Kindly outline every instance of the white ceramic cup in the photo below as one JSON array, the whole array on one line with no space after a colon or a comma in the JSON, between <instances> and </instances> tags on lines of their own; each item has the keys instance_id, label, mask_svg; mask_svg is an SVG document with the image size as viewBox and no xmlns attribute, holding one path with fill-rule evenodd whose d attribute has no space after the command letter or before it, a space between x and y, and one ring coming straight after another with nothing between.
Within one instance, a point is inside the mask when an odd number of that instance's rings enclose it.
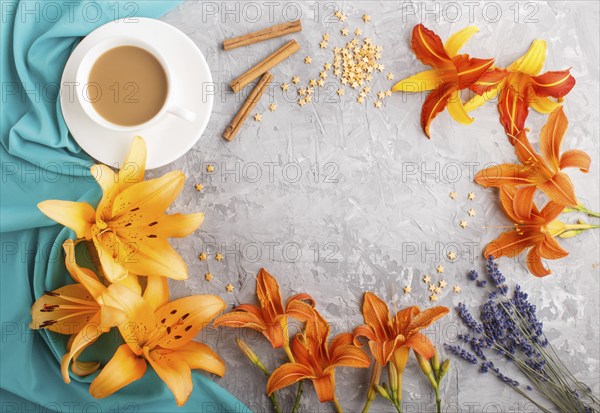
<instances>
[{"instance_id":1,"label":"white ceramic cup","mask_svg":"<svg viewBox=\"0 0 600 413\"><path fill-rule=\"evenodd\" d=\"M149 44L137 38L122 36L117 36L102 41L95 45L85 54L77 71L75 88L77 98L85 113L96 123L106 128L121 132L140 131L154 124L169 113L190 122L194 122L196 114L176 104L173 91L176 80L166 61L158 51ZM94 98L88 90L90 72L99 57L107 51L120 46L133 46L141 48L152 54L159 62L163 68L167 81L167 95L161 109L150 119L142 124L127 126L115 124L102 117L94 108L92 102Z\"/></svg>"}]
</instances>

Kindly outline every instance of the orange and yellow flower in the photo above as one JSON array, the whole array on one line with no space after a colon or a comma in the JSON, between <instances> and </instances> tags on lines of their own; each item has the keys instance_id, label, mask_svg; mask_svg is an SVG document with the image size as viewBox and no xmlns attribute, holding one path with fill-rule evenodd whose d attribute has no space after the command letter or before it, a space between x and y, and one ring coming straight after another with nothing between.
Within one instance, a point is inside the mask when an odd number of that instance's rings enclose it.
<instances>
[{"instance_id":1,"label":"orange and yellow flower","mask_svg":"<svg viewBox=\"0 0 600 413\"><path fill-rule=\"evenodd\" d=\"M107 304L124 310L127 316L127 322L118 323L118 327L125 343L119 347L114 355L90 385L90 393L97 398L107 397L116 391L144 376L148 362L158 375L167 385L174 395L178 406L182 406L188 399L193 389L191 369L201 369L222 376L225 372L225 364L217 354L205 344L191 340L227 305L219 297L211 295L195 295L169 302L168 288L164 282L154 282L147 286L143 297L121 284L112 284L113 293L104 298Z\"/></svg>"},{"instance_id":2,"label":"orange and yellow flower","mask_svg":"<svg viewBox=\"0 0 600 413\"><path fill-rule=\"evenodd\" d=\"M478 29L474 27L468 27L454 34L443 44L439 36L420 23L413 28L411 43L411 47L417 58L423 63L434 68L402 80L393 87L392 91L415 92L431 91L423 105L421 115L421 126L427 137L430 137L429 127L433 119L446 108L455 120L464 124L470 124L473 120L468 114L463 105L460 94L461 90L472 86L494 63L494 59L484 59L472 58L467 54L457 54L460 49Z\"/></svg>"},{"instance_id":3,"label":"orange and yellow flower","mask_svg":"<svg viewBox=\"0 0 600 413\"><path fill-rule=\"evenodd\" d=\"M312 381L320 402L335 402L337 412L342 410L335 395L335 367L369 368L370 363L369 358L365 352L353 344L353 335L349 333L339 334L330 341L328 340L330 329L328 322L315 310L307 304L300 302L298 306L307 316L305 329L303 333L297 335L292 342L291 349L295 362L283 364L272 373L267 384L267 392L270 396L273 392L307 378Z\"/></svg>"},{"instance_id":4,"label":"orange and yellow flower","mask_svg":"<svg viewBox=\"0 0 600 413\"><path fill-rule=\"evenodd\" d=\"M527 218L523 218L521 214L517 214L514 200L517 190L511 186L501 186L500 191L500 200L502 208L507 217L514 223L514 228L501 234L498 238L487 245L484 251L484 256L497 258L504 257L516 257L525 250L529 249L526 262L530 272L539 277L546 276L552 272L542 264L541 258L554 260L567 256L568 252L561 247L555 239L572 226L564 224L556 219L565 207L552 201L548 202L540 212L534 203L530 207L530 211Z\"/></svg>"},{"instance_id":5,"label":"orange and yellow flower","mask_svg":"<svg viewBox=\"0 0 600 413\"><path fill-rule=\"evenodd\" d=\"M515 144L515 152L521 164L501 164L481 171L475 176L475 181L484 187L493 187L510 186L515 188L513 211L517 217L527 220L532 210L533 199L536 189L542 190L554 203L566 206L575 206L577 201L570 178L561 170L568 167L577 167L583 172L588 172L591 161L590 157L584 152L580 150L568 150L561 154L560 148L568 125L568 121L561 106L549 115L547 123L541 130L541 154L536 153L526 135L526 129L522 130L516 137Z\"/></svg>"},{"instance_id":6,"label":"orange and yellow flower","mask_svg":"<svg viewBox=\"0 0 600 413\"><path fill-rule=\"evenodd\" d=\"M441 306L433 307L423 311L416 306L409 307L398 312L393 318L386 303L373 293L367 292L364 297L363 312L365 323L354 330L355 343L361 337L367 338L371 353L375 360L367 404L374 398L374 387L378 386L382 367L387 365L392 393L389 397L395 405L399 405L402 398L402 377L411 349L428 360L435 355L435 347L427 337L419 331L431 325L449 312L448 308Z\"/></svg>"},{"instance_id":7,"label":"orange and yellow flower","mask_svg":"<svg viewBox=\"0 0 600 413\"><path fill-rule=\"evenodd\" d=\"M499 94L498 103L498 109L500 113L500 120L511 143L514 144L517 136L524 128L530 106L540 113L550 113L557 109L561 104L560 100L574 87L575 81L569 69L561 71L550 71L540 75L545 62L546 52L546 43L541 40L535 40L526 54L514 62L505 69L499 68L493 68L486 72L475 82L469 86L478 95L465 104L466 111L472 111L487 101L496 98ZM550 97L557 99L553 101Z\"/></svg>"},{"instance_id":8,"label":"orange and yellow flower","mask_svg":"<svg viewBox=\"0 0 600 413\"><path fill-rule=\"evenodd\" d=\"M104 273L110 282L117 282L132 274L151 276L167 276L174 279L187 279L188 275L187 268L182 258L171 246L167 239L173 237L185 237L197 229L204 219L204 214L165 214L166 209L170 206L182 189L185 179L182 171L173 171L158 178L145 181L146 145L142 138L134 137L127 159L118 173L104 165L93 165L90 170L103 191L103 196L96 210L89 203L55 200L44 201L37 205L43 213L54 220L72 229L78 238L92 242L97 250L99 259Z\"/></svg>"},{"instance_id":9,"label":"orange and yellow flower","mask_svg":"<svg viewBox=\"0 0 600 413\"><path fill-rule=\"evenodd\" d=\"M260 332L267 338L274 348L284 347L288 352L289 346L289 338L287 324L289 316L295 316L297 304L307 300L314 308L314 301L309 294L299 294L289 297L284 308L280 291L277 280L262 267L257 275L256 292L260 305L244 304L238 306L231 312L218 317L213 324L217 327L224 326L238 328L249 328Z\"/></svg>"}]
</instances>

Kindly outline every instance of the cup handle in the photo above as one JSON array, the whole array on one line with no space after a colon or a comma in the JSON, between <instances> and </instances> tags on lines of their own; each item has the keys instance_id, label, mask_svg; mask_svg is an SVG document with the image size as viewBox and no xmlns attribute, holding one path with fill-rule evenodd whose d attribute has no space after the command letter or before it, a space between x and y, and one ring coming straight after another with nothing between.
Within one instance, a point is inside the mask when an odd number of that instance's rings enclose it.
<instances>
[{"instance_id":1,"label":"cup handle","mask_svg":"<svg viewBox=\"0 0 600 413\"><path fill-rule=\"evenodd\" d=\"M166 111L185 120L189 122L193 122L196 118L196 114L191 111L181 107L177 106L172 106Z\"/></svg>"}]
</instances>

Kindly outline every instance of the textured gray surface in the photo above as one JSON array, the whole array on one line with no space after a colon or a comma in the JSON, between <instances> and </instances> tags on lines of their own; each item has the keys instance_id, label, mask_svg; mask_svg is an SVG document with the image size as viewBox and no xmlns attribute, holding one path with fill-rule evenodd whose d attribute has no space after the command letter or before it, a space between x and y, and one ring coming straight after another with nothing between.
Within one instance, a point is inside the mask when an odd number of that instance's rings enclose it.
<instances>
[{"instance_id":1,"label":"textured gray surface","mask_svg":"<svg viewBox=\"0 0 600 413\"><path fill-rule=\"evenodd\" d=\"M265 115L261 124L250 120L231 144L219 138L242 101L227 88L229 82L286 41L282 38L225 53L219 46L223 39L294 18L295 10L300 10L305 31L291 36L299 41L303 50L272 71L276 82L289 82L292 74L306 80L317 76L322 64L331 58L331 47L342 42L339 29L361 27L383 50L382 64L399 79L425 69L409 50L410 29L421 21L444 38L473 21L482 30L462 50L478 57L496 57L499 65L506 65L525 52L535 37L548 41L547 71L571 67L577 82L564 107L571 124L563 147L584 149L593 157L593 170L587 175L570 170L579 198L593 210L599 210L598 2L452 3L454 8L429 3L369 2L312 3L210 2L186 2L163 18L189 35L205 54L219 90L208 129L194 149L178 161L152 174L180 168L190 177L174 209L206 212L206 222L197 234L174 243L191 268L189 281L171 284L175 296L203 293L220 294L230 305L255 301L255 274L262 265L279 279L284 296L303 291L311 293L335 332L348 331L363 321L360 311L363 291L372 291L399 307L410 305L430 306L422 274L433 273L438 262L447 267L443 279L464 289L459 296L446 289L438 303L451 307L463 300L474 307L483 301L483 292L465 281L467 270L482 267L481 250L508 223L497 205L497 193L477 187L469 174L489 162L514 161L513 152L502 131L495 106L490 104L475 113L476 122L462 127L443 112L433 123L430 142L422 134L418 122L423 96L394 94L378 111L371 100L365 105L356 104L352 93L335 100L326 93L302 109L275 86L257 107ZM554 273L543 280L527 274L522 261L499 261L511 284L521 283L538 306L552 343L580 378L599 390L599 235L597 230L560 243L571 252L569 258L549 263ZM250 331L223 330L203 333L201 338L216 347L229 366L228 374L217 381L255 411L270 411L263 376L241 355L234 342L236 336L244 336L271 369L285 356L269 349L264 340ZM473 367L455 361L445 389L446 400L466 411L535 411L492 376L480 376ZM369 372L342 368L337 371L338 396L349 413L361 410ZM405 377L406 412L432 410L430 390L413 360ZM428 334L437 344L452 337L454 313ZM320 406L310 384L302 401L302 411L331 411L331 405ZM200 262L196 257L202 250L214 252L216 248L225 254L224 262ZM528 120L534 142L546 118L533 112ZM470 206L478 212L464 231L457 224ZM460 258L452 263L445 261L445 249L458 246ZM345 25L329 17L336 6L349 16ZM389 89L394 82L378 76L373 89ZM332 34L328 50L319 49L318 43L323 33ZM390 411L391 406L378 398L371 411ZM414 289L410 296L402 295L401 288L409 283ZM275 114L266 110L270 100L280 105ZM209 284L202 277L209 269L216 277ZM360 18L364 12L372 15L372 22L365 25ZM288 408L292 397L292 388L283 392ZM202 194L193 190L195 182L206 185ZM204 172L208 162L217 166L213 174ZM224 285L232 282L235 292L226 294ZM453 202L447 194L454 189L460 196ZM476 192L476 201L465 199L468 191ZM328 79L327 91L335 90L335 80ZM313 65L302 63L305 55L313 57Z\"/></svg>"}]
</instances>

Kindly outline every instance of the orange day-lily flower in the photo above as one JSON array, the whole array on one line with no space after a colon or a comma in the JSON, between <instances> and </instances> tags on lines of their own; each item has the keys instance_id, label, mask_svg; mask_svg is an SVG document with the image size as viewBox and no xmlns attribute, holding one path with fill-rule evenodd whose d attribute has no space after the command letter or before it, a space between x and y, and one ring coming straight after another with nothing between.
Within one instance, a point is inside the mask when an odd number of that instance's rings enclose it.
<instances>
[{"instance_id":1,"label":"orange day-lily flower","mask_svg":"<svg viewBox=\"0 0 600 413\"><path fill-rule=\"evenodd\" d=\"M421 115L421 126L427 137L430 137L429 127L433 119L447 107L450 114L455 120L463 124L470 124L473 120L466 111L461 100L460 91L473 85L494 63L494 59L484 59L472 58L467 54L457 54L460 49L479 28L473 27L468 27L455 33L443 44L439 36L420 23L413 28L411 40L411 47L416 56L422 63L433 67L433 69L422 72L402 80L393 87L392 91L415 92L431 91L423 105Z\"/></svg>"},{"instance_id":2,"label":"orange day-lily flower","mask_svg":"<svg viewBox=\"0 0 600 413\"><path fill-rule=\"evenodd\" d=\"M570 227L556 219L565 207L550 200L540 212L535 204L531 204L531 210L527 218L523 218L521 214L516 213L514 200L516 189L510 186L501 186L500 191L500 203L505 214L514 224L514 228L501 234L498 238L487 245L484 251L484 256L498 258L503 256L510 257L515 257L529 247L527 258L527 266L530 272L539 277L552 273L542 263L541 258L554 260L567 256L568 252L559 245L555 238L561 234Z\"/></svg>"},{"instance_id":3,"label":"orange day-lily flower","mask_svg":"<svg viewBox=\"0 0 600 413\"><path fill-rule=\"evenodd\" d=\"M84 376L92 373L99 368L100 362L78 362L78 356L102 334L108 331L118 323L125 320L125 315L119 307L106 305L104 299L112 291L103 285L92 271L78 266L75 260L75 245L72 240L67 240L63 245L66 256L65 260L66 268L76 283L64 286L53 291L48 291L35 302L31 309L32 320L29 328L36 329L47 329L57 333L71 335L70 343L68 351L62 358L61 367L63 378L66 383L70 383L69 368L72 360L72 371L79 376Z\"/></svg>"},{"instance_id":4,"label":"orange day-lily flower","mask_svg":"<svg viewBox=\"0 0 600 413\"><path fill-rule=\"evenodd\" d=\"M267 385L267 394L270 395L274 392L304 379L308 379L312 381L320 402L334 402L337 411L341 412L341 408L335 395L335 367L369 368L370 363L369 358L365 352L353 344L353 336L349 333L343 333L336 336L329 342L328 338L330 331L330 327L327 321L314 309L306 303L300 302L297 307L299 312L305 313L304 320L306 324L304 332L297 335L292 342L291 349L295 362L283 364L274 371L269 378Z\"/></svg>"},{"instance_id":5,"label":"orange day-lily flower","mask_svg":"<svg viewBox=\"0 0 600 413\"><path fill-rule=\"evenodd\" d=\"M91 171L104 193L96 210L87 202L77 202L57 200L43 201L37 205L43 213L54 220L72 229L79 239L93 241L104 273L110 282L117 282L132 274L151 276L167 276L174 279L187 279L188 275L187 268L182 258L170 245L167 238L187 236L198 228L204 219L204 214L165 214L166 210L182 190L185 178L181 171L173 171L155 179L144 180L146 157L146 145L142 137L135 137L132 142L129 154L120 171L116 173L107 166L98 164L91 167Z\"/></svg>"},{"instance_id":6,"label":"orange day-lily flower","mask_svg":"<svg viewBox=\"0 0 600 413\"><path fill-rule=\"evenodd\" d=\"M193 389L191 369L201 369L222 376L225 372L225 364L217 354L205 344L193 341L194 336L220 312L227 306L219 297L212 295L195 295L169 302L169 294L167 284L159 285L143 297L121 284L114 284L110 286L117 291L105 301L109 304L123 309L127 315L127 322L117 324L121 334L126 343L121 345L111 359L92 382L90 386L90 394L97 398L106 397L125 386L143 377L149 362L158 375L167 385L174 395L178 406L185 404Z\"/></svg>"},{"instance_id":7,"label":"orange day-lily flower","mask_svg":"<svg viewBox=\"0 0 600 413\"><path fill-rule=\"evenodd\" d=\"M533 199L536 189L543 191L552 201L560 205L571 206L577 205L577 201L570 178L561 170L568 167L577 167L583 172L588 172L591 162L590 157L584 152L580 150L568 150L560 155L560 147L569 123L562 109L564 108L560 107L549 115L547 123L542 129L540 142L541 154L535 152L526 135L526 129L522 130L516 137L515 146L515 152L522 164L502 164L488 168L477 173L474 180L479 184L486 187L498 187L507 185L517 188L513 197L514 202L513 209L517 217L528 219L532 209Z\"/></svg>"},{"instance_id":8,"label":"orange day-lily flower","mask_svg":"<svg viewBox=\"0 0 600 413\"><path fill-rule=\"evenodd\" d=\"M367 292L364 297L363 310L364 319L366 324L358 327L354 330L355 342L361 337L367 338L371 353L375 360L371 385L369 392L368 403L374 391L373 386L378 385L379 377L382 367L390 364L390 380L394 394L391 396L397 404L402 398L402 377L409 355L410 349L428 360L435 355L435 347L427 337L419 331L431 325L449 312L448 308L441 306L432 307L421 312L418 306L409 307L398 312L392 317L386 303L373 293Z\"/></svg>"},{"instance_id":9,"label":"orange day-lily flower","mask_svg":"<svg viewBox=\"0 0 600 413\"><path fill-rule=\"evenodd\" d=\"M540 113L551 113L560 106L560 100L575 86L575 80L570 73L570 69L559 71L551 71L539 75L545 63L546 51L546 43L541 40L535 40L526 54L519 58L505 69L499 68L493 68L481 76L470 88L478 94L465 104L465 110L471 111L499 95L498 104L498 109L500 113L500 120L511 143L514 144L516 136L523 130L530 106ZM550 97L558 99L557 101L550 99Z\"/></svg>"},{"instance_id":10,"label":"orange day-lily flower","mask_svg":"<svg viewBox=\"0 0 600 413\"><path fill-rule=\"evenodd\" d=\"M309 294L297 294L288 299L284 308L279 286L275 278L262 267L257 275L256 292L260 305L246 304L239 305L231 312L218 317L213 324L217 327L224 326L238 328L250 328L260 332L267 338L274 348L284 347L287 353L289 350L289 338L287 324L287 316L294 316L297 304L303 301L308 301L314 308L314 301Z\"/></svg>"}]
</instances>

